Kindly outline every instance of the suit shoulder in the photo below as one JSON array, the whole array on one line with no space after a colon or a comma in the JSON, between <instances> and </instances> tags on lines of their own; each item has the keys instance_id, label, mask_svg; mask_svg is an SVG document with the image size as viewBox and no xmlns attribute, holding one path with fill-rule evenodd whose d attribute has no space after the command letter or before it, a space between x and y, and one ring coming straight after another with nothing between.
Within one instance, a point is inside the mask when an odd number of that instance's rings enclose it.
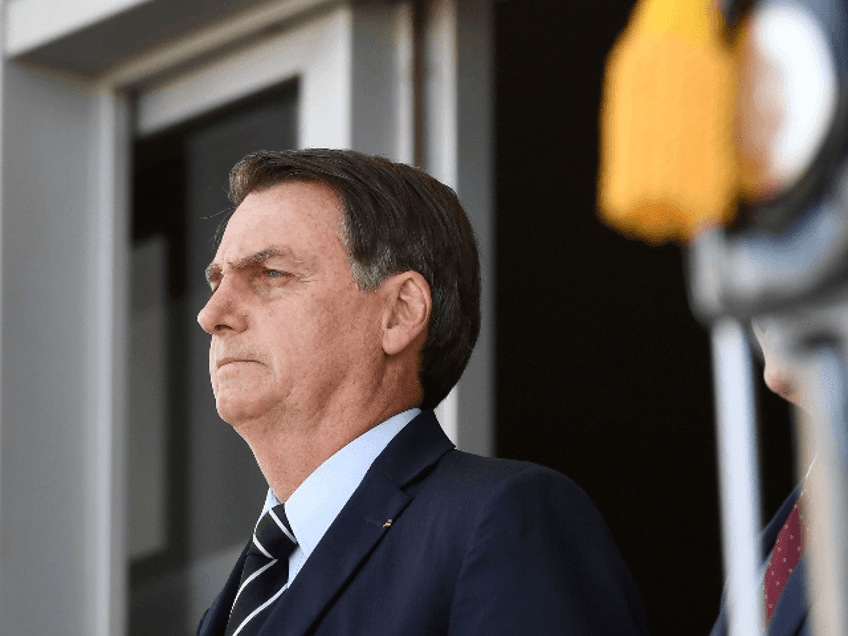
<instances>
[{"instance_id":1,"label":"suit shoulder","mask_svg":"<svg viewBox=\"0 0 848 636\"><path fill-rule=\"evenodd\" d=\"M517 484L540 482L582 492L576 484L562 473L541 465L525 461L485 457L457 450L453 450L445 455L437 465L437 471L445 476L454 477L460 484L464 483L471 487L485 487L506 482L513 482Z\"/></svg>"},{"instance_id":2,"label":"suit shoulder","mask_svg":"<svg viewBox=\"0 0 848 636\"><path fill-rule=\"evenodd\" d=\"M505 500L519 506L535 500L546 500L558 507L568 508L572 514L584 510L588 515L600 517L587 494L573 481L561 473L540 465L523 461L484 457L455 450L446 454L435 467L433 485L454 496L463 498L472 497L478 506L497 499L502 506Z\"/></svg>"},{"instance_id":3,"label":"suit shoulder","mask_svg":"<svg viewBox=\"0 0 848 636\"><path fill-rule=\"evenodd\" d=\"M425 496L440 534L457 549L455 560L461 563L451 621L457 628L450 633L470 633L465 626L487 626L477 633L572 633L645 634L644 615L639 595L606 524L587 494L568 477L548 468L527 462L478 457L454 450L444 456L435 469L432 489ZM503 613L495 605L522 609ZM481 607L493 608L490 616ZM500 598L504 603L490 601Z\"/></svg>"}]
</instances>

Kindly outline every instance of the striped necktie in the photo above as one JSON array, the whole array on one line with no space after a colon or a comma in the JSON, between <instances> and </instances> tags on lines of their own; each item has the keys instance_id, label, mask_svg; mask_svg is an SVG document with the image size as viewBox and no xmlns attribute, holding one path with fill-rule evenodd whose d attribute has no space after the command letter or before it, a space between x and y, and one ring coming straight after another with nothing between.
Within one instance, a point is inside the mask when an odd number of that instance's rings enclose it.
<instances>
[{"instance_id":1,"label":"striped necktie","mask_svg":"<svg viewBox=\"0 0 848 636\"><path fill-rule=\"evenodd\" d=\"M274 603L287 588L288 574L288 557L294 549L297 542L286 517L283 504L279 504L267 512L257 524L245 561L239 586L224 636L249 636L257 633L269 615Z\"/></svg>"}]
</instances>

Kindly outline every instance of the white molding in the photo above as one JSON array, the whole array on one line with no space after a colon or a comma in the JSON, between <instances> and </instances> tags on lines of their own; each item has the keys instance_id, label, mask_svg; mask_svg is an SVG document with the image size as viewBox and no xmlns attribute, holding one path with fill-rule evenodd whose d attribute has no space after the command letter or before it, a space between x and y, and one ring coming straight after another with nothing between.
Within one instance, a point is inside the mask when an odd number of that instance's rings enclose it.
<instances>
[{"instance_id":1,"label":"white molding","mask_svg":"<svg viewBox=\"0 0 848 636\"><path fill-rule=\"evenodd\" d=\"M297 77L300 81L299 128L299 146L347 147L350 143L350 57L351 7L339 6L335 10L274 37L183 74L152 85L137 98L136 134L144 136L152 134L272 85Z\"/></svg>"},{"instance_id":2,"label":"white molding","mask_svg":"<svg viewBox=\"0 0 848 636\"><path fill-rule=\"evenodd\" d=\"M249 9L229 19L225 22L200 29L174 41L143 54L104 74L100 79L103 84L120 88L135 86L161 75L182 67L192 61L201 59L231 46L237 46L264 31L291 21L308 12L343 4L342 0L281 0Z\"/></svg>"},{"instance_id":3,"label":"white molding","mask_svg":"<svg viewBox=\"0 0 848 636\"><path fill-rule=\"evenodd\" d=\"M395 83L396 87L395 108L397 115L397 124L394 160L412 165L415 161L415 123L414 119L415 107L414 71L415 59L415 44L413 8L410 0L396 3L393 25L393 37L396 44L395 67Z\"/></svg>"},{"instance_id":4,"label":"white molding","mask_svg":"<svg viewBox=\"0 0 848 636\"><path fill-rule=\"evenodd\" d=\"M92 140L92 213L88 216L89 232L94 249L89 252L89 303L90 313L88 341L93 344L87 366L87 394L90 398L89 448L93 449L88 474L88 483L93 553L88 560L91 586L90 621L92 636L108 636L125 633L126 594L116 592L124 589L127 575L126 552L126 429L128 422L126 407L126 374L129 235L130 204L129 179L131 129L128 105L118 93L103 91L93 97L97 125Z\"/></svg>"},{"instance_id":5,"label":"white molding","mask_svg":"<svg viewBox=\"0 0 848 636\"><path fill-rule=\"evenodd\" d=\"M435 0L427 6L421 46L423 50L424 78L422 113L424 119L423 134L423 169L435 178L458 191L457 150L458 128L456 98L457 71L456 20L456 6L454 0ZM459 408L463 384L461 380L436 409L437 416L448 437L459 446L461 442Z\"/></svg>"},{"instance_id":6,"label":"white molding","mask_svg":"<svg viewBox=\"0 0 848 636\"><path fill-rule=\"evenodd\" d=\"M459 132L457 98L458 69L457 30L457 11L456 0L435 0L429 4L424 37L425 72L424 105L425 130L424 135L424 167L430 175L453 188L458 189L458 136Z\"/></svg>"},{"instance_id":7,"label":"white molding","mask_svg":"<svg viewBox=\"0 0 848 636\"><path fill-rule=\"evenodd\" d=\"M492 51L493 25L492 0L431 0L427 7L423 37L425 76L423 103L423 168L434 177L454 188L471 221L478 239L482 279L481 330L474 352L460 381L438 413L445 428L460 449L489 456L495 452L494 420L495 392L494 387L495 259L495 242L493 182L493 55Z\"/></svg>"},{"instance_id":8,"label":"white molding","mask_svg":"<svg viewBox=\"0 0 848 636\"><path fill-rule=\"evenodd\" d=\"M456 384L440 404L436 407L435 412L438 420L447 436L455 445L459 445L459 395L460 387Z\"/></svg>"},{"instance_id":9,"label":"white molding","mask_svg":"<svg viewBox=\"0 0 848 636\"><path fill-rule=\"evenodd\" d=\"M59 38L94 22L100 21L132 8L153 1L149 0L15 0L8 2L5 50L7 55L12 56L24 53L46 43Z\"/></svg>"},{"instance_id":10,"label":"white molding","mask_svg":"<svg viewBox=\"0 0 848 636\"><path fill-rule=\"evenodd\" d=\"M119 409L122 362L120 332L115 328L122 307L115 280L122 275L114 222L121 187L120 165L128 166L124 110L109 96L92 94L84 83L69 83L45 73L6 61L3 65L2 120L4 127L2 175L2 294L3 298L2 353L3 385L0 500L3 509L0 584L0 620L4 633L82 633L105 636L121 633L123 581L122 536L122 464L116 451L122 430Z\"/></svg>"},{"instance_id":11,"label":"white molding","mask_svg":"<svg viewBox=\"0 0 848 636\"><path fill-rule=\"evenodd\" d=\"M5 346L4 316L5 312L5 287L3 283L5 278L3 268L5 232L4 233L3 213L6 194L3 184L7 165L6 156L4 107L6 102L6 83L5 78L7 65L0 59L0 498L5 487L2 479L3 471L3 457L5 450L3 442L4 424L3 416L5 404L4 400L3 365ZM0 0L0 25L6 23L8 18L9 0ZM0 568L0 619L4 608L2 599L4 582L2 568ZM0 503L0 539L4 538L4 520L2 503ZM6 32L0 27L0 51L5 46Z\"/></svg>"}]
</instances>

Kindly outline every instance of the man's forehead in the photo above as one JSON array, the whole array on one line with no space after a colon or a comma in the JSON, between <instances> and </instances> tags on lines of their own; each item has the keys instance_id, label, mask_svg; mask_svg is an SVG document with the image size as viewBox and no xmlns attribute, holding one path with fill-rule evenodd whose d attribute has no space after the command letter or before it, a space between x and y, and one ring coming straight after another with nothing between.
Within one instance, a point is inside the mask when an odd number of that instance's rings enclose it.
<instances>
[{"instance_id":1,"label":"man's forehead","mask_svg":"<svg viewBox=\"0 0 848 636\"><path fill-rule=\"evenodd\" d=\"M229 231L231 225L259 226L263 229L275 227L284 227L299 220L313 225L317 221L326 221L335 226L341 218L344 208L341 198L331 189L322 183L304 181L288 181L249 193L233 212L224 231L224 237Z\"/></svg>"},{"instance_id":2,"label":"man's forehead","mask_svg":"<svg viewBox=\"0 0 848 636\"><path fill-rule=\"evenodd\" d=\"M233 213L225 228L214 259L206 271L207 277L216 275L228 268L242 269L250 265L272 259L285 259L292 265L314 266L316 259L343 257L347 263L347 252L341 239L342 221L340 198L328 187L316 182L289 181L248 194Z\"/></svg>"},{"instance_id":3,"label":"man's forehead","mask_svg":"<svg viewBox=\"0 0 848 636\"><path fill-rule=\"evenodd\" d=\"M251 251L258 250L258 244L266 245L270 242L297 242L337 233L342 219L340 201L333 191L324 185L308 182L287 182L248 194L231 215L223 231L218 250L219 254L235 246L250 246Z\"/></svg>"},{"instance_id":4,"label":"man's forehead","mask_svg":"<svg viewBox=\"0 0 848 636\"><path fill-rule=\"evenodd\" d=\"M281 208L292 206L297 208L306 207L313 208L329 214L340 214L344 207L342 199L331 187L321 182L302 179L291 179L257 188L246 195L236 209L236 213L244 207L249 207L257 202L261 201L260 205L267 208L271 211L275 208Z\"/></svg>"}]
</instances>

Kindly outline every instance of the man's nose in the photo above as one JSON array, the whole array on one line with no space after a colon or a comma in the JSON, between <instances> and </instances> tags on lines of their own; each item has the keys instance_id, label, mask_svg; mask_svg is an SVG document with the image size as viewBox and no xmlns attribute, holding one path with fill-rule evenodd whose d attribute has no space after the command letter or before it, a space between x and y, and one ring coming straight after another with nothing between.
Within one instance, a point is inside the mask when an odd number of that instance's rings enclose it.
<instances>
[{"instance_id":1,"label":"man's nose","mask_svg":"<svg viewBox=\"0 0 848 636\"><path fill-rule=\"evenodd\" d=\"M234 290L226 283L222 282L198 314L197 320L202 329L210 334L220 333L224 330L230 330L241 331L245 325L245 319Z\"/></svg>"}]
</instances>

